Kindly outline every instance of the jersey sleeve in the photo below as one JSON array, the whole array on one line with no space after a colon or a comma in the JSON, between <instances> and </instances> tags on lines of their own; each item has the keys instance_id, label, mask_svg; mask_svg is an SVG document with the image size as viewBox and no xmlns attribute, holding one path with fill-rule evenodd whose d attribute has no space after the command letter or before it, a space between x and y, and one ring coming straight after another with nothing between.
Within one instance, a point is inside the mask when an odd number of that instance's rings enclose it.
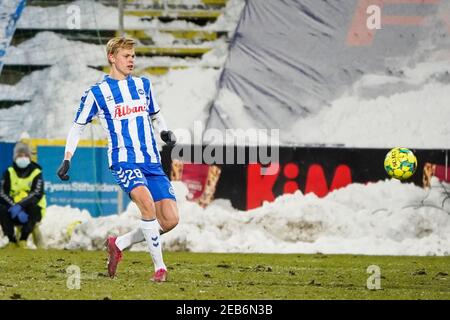
<instances>
[{"instance_id":1,"label":"jersey sleeve","mask_svg":"<svg viewBox=\"0 0 450 320\"><path fill-rule=\"evenodd\" d=\"M168 131L169 130L166 123L164 118L161 112L160 112L150 116L151 120L155 122L156 122L157 127L159 132L166 131Z\"/></svg>"},{"instance_id":2,"label":"jersey sleeve","mask_svg":"<svg viewBox=\"0 0 450 320\"><path fill-rule=\"evenodd\" d=\"M8 170L7 169L4 173L2 178L0 182L0 203L3 202L9 206L13 206L15 204L13 199L12 198L9 194L11 186L10 175Z\"/></svg>"},{"instance_id":3,"label":"jersey sleeve","mask_svg":"<svg viewBox=\"0 0 450 320\"><path fill-rule=\"evenodd\" d=\"M73 155L74 154L82 134L86 125L81 125L77 123L73 123L72 128L71 128L67 137L66 142L65 153L69 152Z\"/></svg>"},{"instance_id":4,"label":"jersey sleeve","mask_svg":"<svg viewBox=\"0 0 450 320\"><path fill-rule=\"evenodd\" d=\"M147 99L148 107L148 111L149 115L153 115L159 112L160 108L158 104L155 99L154 92L151 81L147 78L142 78L144 85L144 89Z\"/></svg>"},{"instance_id":5,"label":"jersey sleeve","mask_svg":"<svg viewBox=\"0 0 450 320\"><path fill-rule=\"evenodd\" d=\"M95 99L94 95L92 92L92 90L88 90L81 99L80 105L75 118L74 122L81 125L86 124L92 121L93 117L95 117L98 113L98 106Z\"/></svg>"}]
</instances>

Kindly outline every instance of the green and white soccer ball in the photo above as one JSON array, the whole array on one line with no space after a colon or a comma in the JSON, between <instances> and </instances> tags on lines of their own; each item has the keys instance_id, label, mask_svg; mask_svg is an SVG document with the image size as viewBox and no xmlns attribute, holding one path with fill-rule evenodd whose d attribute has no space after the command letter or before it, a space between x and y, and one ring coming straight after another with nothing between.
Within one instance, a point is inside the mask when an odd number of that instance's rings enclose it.
<instances>
[{"instance_id":1,"label":"green and white soccer ball","mask_svg":"<svg viewBox=\"0 0 450 320\"><path fill-rule=\"evenodd\" d=\"M397 147L390 150L387 154L384 161L384 167L388 175L393 178L401 180L405 180L411 177L415 172L417 168L417 159L413 152L406 148Z\"/></svg>"}]
</instances>

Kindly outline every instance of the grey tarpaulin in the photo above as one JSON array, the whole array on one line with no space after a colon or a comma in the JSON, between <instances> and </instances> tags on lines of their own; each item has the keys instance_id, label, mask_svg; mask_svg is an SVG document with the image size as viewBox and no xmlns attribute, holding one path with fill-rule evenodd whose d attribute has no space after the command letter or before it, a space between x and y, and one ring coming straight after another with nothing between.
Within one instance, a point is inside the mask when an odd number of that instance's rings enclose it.
<instances>
[{"instance_id":1,"label":"grey tarpaulin","mask_svg":"<svg viewBox=\"0 0 450 320\"><path fill-rule=\"evenodd\" d=\"M220 79L218 99L211 107L207 128L235 128L240 126L239 118L252 119L246 122L258 128L279 128L292 131L291 124L301 117L306 117L330 105L331 101L350 88L353 83L366 73L377 73L387 75L401 71L401 66L413 62L427 54L427 48L436 49L444 39L448 42L445 23L440 17L443 2L413 3L393 4L386 0L381 12L383 16L413 16L426 18L421 25L396 25L395 21L383 26L381 30L376 30L370 44L358 43L358 37L365 37L352 29L354 18L360 3L379 3L384 1L334 0L247 0L230 47L230 52ZM220 103L219 96L225 91L230 91L242 100L243 106L237 110ZM352 43L348 37L353 37Z\"/></svg>"}]
</instances>

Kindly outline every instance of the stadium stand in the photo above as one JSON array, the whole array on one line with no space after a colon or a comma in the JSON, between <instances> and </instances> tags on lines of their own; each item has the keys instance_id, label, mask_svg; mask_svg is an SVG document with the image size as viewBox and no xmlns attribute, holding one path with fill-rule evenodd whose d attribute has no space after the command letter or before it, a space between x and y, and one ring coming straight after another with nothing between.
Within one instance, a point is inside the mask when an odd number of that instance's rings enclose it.
<instances>
[{"instance_id":1,"label":"stadium stand","mask_svg":"<svg viewBox=\"0 0 450 320\"><path fill-rule=\"evenodd\" d=\"M141 21L156 21L152 28L129 28L124 24L124 34L138 40L139 44L136 50L137 56L148 57L174 57L182 59L189 58L189 64L183 63L179 65L173 63L166 63L162 60L147 64L143 63L135 73L139 75L143 74L162 75L173 69L183 69L196 64L202 57L206 53L213 49L217 40L222 39L228 42L228 33L224 30L213 30L205 28L215 22L224 10L227 0L201 0L197 2L181 0L161 0L149 1L129 0L124 2L124 17L130 16L136 17ZM111 37L120 35L118 28L99 27L94 29L90 28L73 29L66 26L55 28L25 23L26 27L18 26L11 42L11 46L17 46L45 32L50 32L58 35L70 41L76 41L96 45L104 45ZM52 61L37 64L26 60L20 63L5 63L3 70L0 75L0 84L14 85L33 72L45 69L52 65ZM78 2L66 0L29 0L26 7L49 9L64 5L69 5ZM22 104L31 100L19 99L2 94L0 98L0 109ZM117 8L118 0L100 0L91 2ZM103 65L89 65L89 67L109 73L109 68L105 60ZM170 38L169 42L156 41L155 36ZM218 68L218 66L202 64L201 68ZM177 27L177 21L181 27Z\"/></svg>"}]
</instances>

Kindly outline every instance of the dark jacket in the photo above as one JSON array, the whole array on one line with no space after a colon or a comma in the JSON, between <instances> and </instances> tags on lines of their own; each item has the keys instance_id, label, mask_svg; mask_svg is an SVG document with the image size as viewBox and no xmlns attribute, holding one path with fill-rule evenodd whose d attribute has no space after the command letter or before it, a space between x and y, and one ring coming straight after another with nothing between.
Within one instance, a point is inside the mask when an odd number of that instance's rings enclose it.
<instances>
[{"instance_id":1,"label":"dark jacket","mask_svg":"<svg viewBox=\"0 0 450 320\"><path fill-rule=\"evenodd\" d=\"M36 205L40 201L44 194L44 183L42 175L42 171L34 178L32 182L31 189L27 197L18 202L22 207L26 207L32 205ZM0 183L0 202L9 207L15 204L13 200L10 196L11 181L10 176L8 169L4 173L2 179ZM29 176L36 168L42 169L37 163L31 162L26 168L22 169L18 167L14 162L12 167L13 167L19 178L25 178Z\"/></svg>"}]
</instances>

